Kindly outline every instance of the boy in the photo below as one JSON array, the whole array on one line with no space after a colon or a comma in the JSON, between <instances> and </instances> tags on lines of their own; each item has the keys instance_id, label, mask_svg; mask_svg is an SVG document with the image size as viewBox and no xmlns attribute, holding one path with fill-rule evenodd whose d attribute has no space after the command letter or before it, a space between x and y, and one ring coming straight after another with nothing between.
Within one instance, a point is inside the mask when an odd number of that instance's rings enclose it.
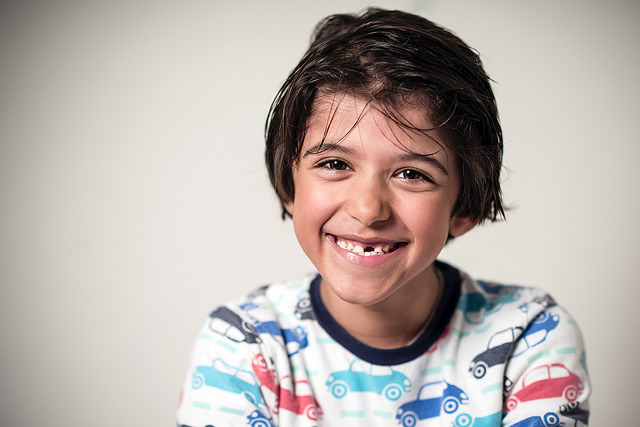
<instances>
[{"instance_id":1,"label":"boy","mask_svg":"<svg viewBox=\"0 0 640 427\"><path fill-rule=\"evenodd\" d=\"M247 297L213 310L197 340L178 411L178 424L193 426L303 426L322 425L527 426L586 425L589 388L581 338L574 321L547 295L535 289L477 281L453 267L435 260L447 241L465 234L480 222L504 216L499 179L502 155L502 136L494 96L478 56L460 39L424 18L400 12L371 9L360 15L333 15L317 26L310 48L283 85L272 106L266 129L266 157L270 178L283 206L283 215L291 217L299 243L319 272L304 278L263 287Z\"/></svg>"}]
</instances>

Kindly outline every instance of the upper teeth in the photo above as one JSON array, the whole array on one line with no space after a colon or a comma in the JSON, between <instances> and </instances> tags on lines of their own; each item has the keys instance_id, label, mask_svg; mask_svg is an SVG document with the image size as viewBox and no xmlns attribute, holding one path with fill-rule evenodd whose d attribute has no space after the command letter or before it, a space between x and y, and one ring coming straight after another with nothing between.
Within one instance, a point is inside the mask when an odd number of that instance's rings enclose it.
<instances>
[{"instance_id":1,"label":"upper teeth","mask_svg":"<svg viewBox=\"0 0 640 427\"><path fill-rule=\"evenodd\" d=\"M378 245L375 247L368 247L373 250L366 251L364 246L357 244L352 244L354 243L344 241L338 238L336 238L337 245L344 249L348 250L357 254L367 256L377 255L381 255L389 252L391 246L390 244Z\"/></svg>"}]
</instances>

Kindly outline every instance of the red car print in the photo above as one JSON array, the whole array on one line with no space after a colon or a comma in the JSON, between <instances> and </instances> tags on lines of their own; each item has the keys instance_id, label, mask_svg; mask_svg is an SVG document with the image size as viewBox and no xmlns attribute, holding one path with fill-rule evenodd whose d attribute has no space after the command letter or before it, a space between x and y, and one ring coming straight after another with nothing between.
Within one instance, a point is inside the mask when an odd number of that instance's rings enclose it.
<instances>
[{"instance_id":1,"label":"red car print","mask_svg":"<svg viewBox=\"0 0 640 427\"><path fill-rule=\"evenodd\" d=\"M274 371L268 368L266 360L262 354L257 354L252 361L252 368L262 388L266 388L271 392L275 394L276 407L272 409L273 413L277 414L279 410L285 410L293 412L300 415L304 414L310 420L315 421L322 417L322 412L321 408L317 401L313 398L310 387L307 381L301 380L294 383L289 376L282 377L280 384L276 384Z\"/></svg>"},{"instance_id":2,"label":"red car print","mask_svg":"<svg viewBox=\"0 0 640 427\"><path fill-rule=\"evenodd\" d=\"M536 368L524 377L522 383L522 388L511 396L506 402L506 407L508 411L515 409L519 403L529 401L550 398L563 397L569 402L575 402L583 388L583 384L579 377L570 371L562 364L548 364Z\"/></svg>"},{"instance_id":3,"label":"red car print","mask_svg":"<svg viewBox=\"0 0 640 427\"><path fill-rule=\"evenodd\" d=\"M269 408L274 414L278 414L279 400L278 396L279 388L276 383L274 371L270 369L265 358L262 354L257 354L252 360L252 369L257 379L266 402ZM274 401L273 405L269 404Z\"/></svg>"},{"instance_id":4,"label":"red car print","mask_svg":"<svg viewBox=\"0 0 640 427\"><path fill-rule=\"evenodd\" d=\"M288 410L297 414L304 414L309 420L316 421L322 417L322 409L311 393L311 388L307 381L303 380L293 382L289 376L283 376L281 382L279 395L280 409Z\"/></svg>"},{"instance_id":5,"label":"red car print","mask_svg":"<svg viewBox=\"0 0 640 427\"><path fill-rule=\"evenodd\" d=\"M262 354L257 354L252 361L252 369L256 376L261 386L265 387L272 392L277 394L277 388L275 380L275 376L274 371L269 369L266 360Z\"/></svg>"}]
</instances>

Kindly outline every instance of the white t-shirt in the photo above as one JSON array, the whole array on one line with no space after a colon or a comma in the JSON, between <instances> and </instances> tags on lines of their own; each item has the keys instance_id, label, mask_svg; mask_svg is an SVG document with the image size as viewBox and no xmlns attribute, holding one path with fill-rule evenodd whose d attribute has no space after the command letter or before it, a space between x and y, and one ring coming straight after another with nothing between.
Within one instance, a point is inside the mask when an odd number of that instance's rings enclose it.
<instances>
[{"instance_id":1,"label":"white t-shirt","mask_svg":"<svg viewBox=\"0 0 640 427\"><path fill-rule=\"evenodd\" d=\"M251 426L442 426L452 427L531 426L587 426L589 385L582 339L576 322L548 295L536 289L477 281L447 264L436 262L444 278L442 298L427 328L408 347L386 350L369 347L349 335L331 316L322 303L319 292L320 275L315 274L299 279L262 287L244 298L214 310L206 320L197 338L177 413L177 425L194 427Z\"/></svg>"}]
</instances>

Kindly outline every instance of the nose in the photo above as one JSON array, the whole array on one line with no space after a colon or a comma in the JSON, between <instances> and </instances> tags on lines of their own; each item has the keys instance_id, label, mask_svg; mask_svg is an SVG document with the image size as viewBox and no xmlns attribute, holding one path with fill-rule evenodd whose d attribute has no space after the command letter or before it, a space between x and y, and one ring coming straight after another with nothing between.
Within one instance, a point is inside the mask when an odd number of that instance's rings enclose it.
<instances>
[{"instance_id":1,"label":"nose","mask_svg":"<svg viewBox=\"0 0 640 427\"><path fill-rule=\"evenodd\" d=\"M388 220L391 216L391 208L388 190L386 186L376 180L366 179L362 179L351 189L351 193L348 198L347 210L350 216L356 219L365 226L373 226L377 224Z\"/></svg>"}]
</instances>

